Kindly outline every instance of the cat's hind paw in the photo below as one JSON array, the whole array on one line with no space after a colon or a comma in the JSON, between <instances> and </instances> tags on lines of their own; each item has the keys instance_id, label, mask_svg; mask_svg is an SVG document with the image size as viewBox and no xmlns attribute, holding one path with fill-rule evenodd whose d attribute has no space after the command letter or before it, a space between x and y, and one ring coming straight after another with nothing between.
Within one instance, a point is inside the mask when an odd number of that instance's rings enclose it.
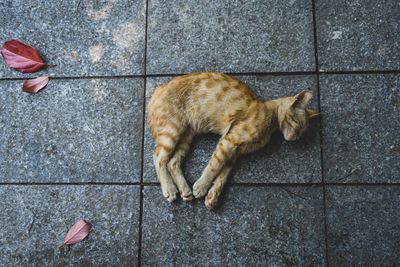
<instances>
[{"instance_id":1,"label":"cat's hind paw","mask_svg":"<svg viewBox=\"0 0 400 267\"><path fill-rule=\"evenodd\" d=\"M163 194L166 199L170 202L172 202L176 200L177 198L177 194L178 192L175 186L176 185L169 185L168 187L164 188L162 188Z\"/></svg>"}]
</instances>

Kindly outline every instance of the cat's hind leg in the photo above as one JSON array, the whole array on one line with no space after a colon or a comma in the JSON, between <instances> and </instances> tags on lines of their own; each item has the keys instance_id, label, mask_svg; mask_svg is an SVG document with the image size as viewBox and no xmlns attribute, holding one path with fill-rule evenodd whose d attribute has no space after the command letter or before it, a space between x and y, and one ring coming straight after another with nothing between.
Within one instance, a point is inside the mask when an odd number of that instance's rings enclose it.
<instances>
[{"instance_id":1,"label":"cat's hind leg","mask_svg":"<svg viewBox=\"0 0 400 267\"><path fill-rule=\"evenodd\" d=\"M192 141L195 134L193 130L189 127L184 133L180 140L172 158L169 161L167 166L172 177L175 183L179 190L179 192L183 200L187 202L191 201L193 198L192 192L190 188L185 179L181 169L181 165L182 161L190 147Z\"/></svg>"},{"instance_id":2,"label":"cat's hind leg","mask_svg":"<svg viewBox=\"0 0 400 267\"><path fill-rule=\"evenodd\" d=\"M155 137L156 145L156 150L153 156L153 158L158 178L160 182L162 191L165 198L170 202L176 200L177 196L177 189L169 175L167 168L167 164L173 153L180 136L181 132L177 131L166 131L164 130L157 133ZM164 127L164 129L171 129L171 127Z\"/></svg>"}]
</instances>

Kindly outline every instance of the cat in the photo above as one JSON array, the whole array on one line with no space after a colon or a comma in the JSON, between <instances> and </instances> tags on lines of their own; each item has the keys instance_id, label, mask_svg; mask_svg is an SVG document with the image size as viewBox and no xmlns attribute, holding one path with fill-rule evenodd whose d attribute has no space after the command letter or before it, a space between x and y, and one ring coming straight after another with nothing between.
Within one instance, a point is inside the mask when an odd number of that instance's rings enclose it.
<instances>
[{"instance_id":1,"label":"cat","mask_svg":"<svg viewBox=\"0 0 400 267\"><path fill-rule=\"evenodd\" d=\"M305 108L312 95L312 91L304 91L292 97L286 97L264 102L246 84L235 78L219 72L198 72L178 77L156 89L148 104L148 124L156 143L156 148L153 158L157 174L164 197L171 202L177 198L178 189L183 200L187 202L194 198L200 198L206 195L205 204L208 209L213 209L217 203L220 194L235 161L239 155L251 152L261 148L269 142L271 134L277 130L282 131L284 138L289 141L298 140L308 127L309 118L317 116L318 112ZM210 133L221 134L218 145L202 175L194 184L192 192L183 175L181 168L182 161L196 133ZM168 170L171 175L173 180L169 177Z\"/></svg>"}]
</instances>

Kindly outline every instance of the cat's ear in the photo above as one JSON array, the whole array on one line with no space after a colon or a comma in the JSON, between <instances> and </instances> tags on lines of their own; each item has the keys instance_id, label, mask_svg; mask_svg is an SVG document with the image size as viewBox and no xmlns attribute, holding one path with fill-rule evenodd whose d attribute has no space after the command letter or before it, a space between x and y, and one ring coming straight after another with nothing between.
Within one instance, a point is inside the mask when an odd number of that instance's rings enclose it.
<instances>
[{"instance_id":1,"label":"cat's ear","mask_svg":"<svg viewBox=\"0 0 400 267\"><path fill-rule=\"evenodd\" d=\"M315 111L310 109L307 109L307 111L309 118L312 118L317 116L320 115L320 112Z\"/></svg>"},{"instance_id":2,"label":"cat's ear","mask_svg":"<svg viewBox=\"0 0 400 267\"><path fill-rule=\"evenodd\" d=\"M300 93L293 97L291 106L294 108L298 108L305 109L305 108L307 104L311 98L312 96L312 92L308 90L307 90Z\"/></svg>"}]
</instances>

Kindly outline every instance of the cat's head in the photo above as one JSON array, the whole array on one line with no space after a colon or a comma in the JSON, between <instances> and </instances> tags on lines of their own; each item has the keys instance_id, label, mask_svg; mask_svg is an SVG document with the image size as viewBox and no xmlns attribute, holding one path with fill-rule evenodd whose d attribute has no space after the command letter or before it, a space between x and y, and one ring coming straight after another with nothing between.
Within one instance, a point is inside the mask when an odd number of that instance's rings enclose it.
<instances>
[{"instance_id":1,"label":"cat's head","mask_svg":"<svg viewBox=\"0 0 400 267\"><path fill-rule=\"evenodd\" d=\"M304 91L293 97L288 97L279 99L278 104L279 104L278 111L278 119L279 127L287 141L292 141L299 140L302 134L307 130L310 118L317 116L320 113L306 108L307 104L312 96L312 91Z\"/></svg>"}]
</instances>

